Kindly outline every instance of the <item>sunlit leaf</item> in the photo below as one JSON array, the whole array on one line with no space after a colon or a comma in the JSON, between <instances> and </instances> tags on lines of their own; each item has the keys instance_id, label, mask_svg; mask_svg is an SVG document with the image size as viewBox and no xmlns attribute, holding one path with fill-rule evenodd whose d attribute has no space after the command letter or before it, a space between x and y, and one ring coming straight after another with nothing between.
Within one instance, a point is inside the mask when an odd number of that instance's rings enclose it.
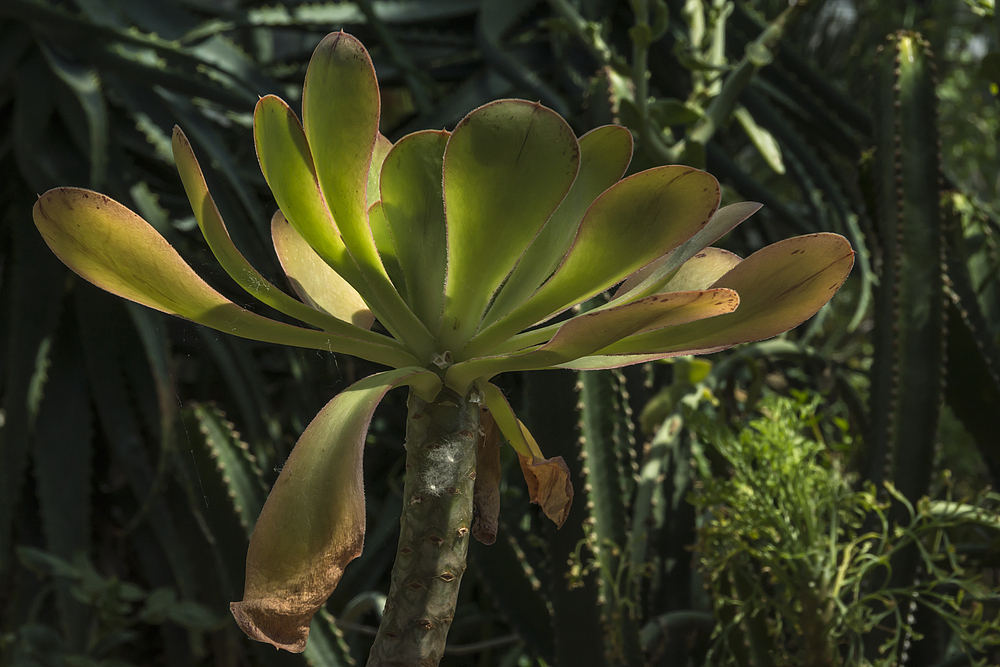
<instances>
[{"instance_id":1,"label":"sunlit leaf","mask_svg":"<svg viewBox=\"0 0 1000 667\"><path fill-rule=\"evenodd\" d=\"M439 337L447 349L455 350L474 333L492 296L569 190L578 171L579 149L572 129L554 112L540 105L518 100L501 100L476 109L459 123L448 142L444 157L443 176L447 231L448 265L443 319Z\"/></svg>"},{"instance_id":2,"label":"sunlit leaf","mask_svg":"<svg viewBox=\"0 0 1000 667\"><path fill-rule=\"evenodd\" d=\"M623 338L640 332L709 318L736 310L740 300L736 292L728 288L699 291L671 292L652 296L620 306L587 312L547 329L556 328L555 332L543 330L528 333L523 336L526 345L535 335L552 336L550 340L539 347L525 352L494 357L479 358L456 364L449 368L446 377L446 382L458 391L463 390L477 378L488 378L505 371L539 369L558 365L597 351Z\"/></svg>"},{"instance_id":3,"label":"sunlit leaf","mask_svg":"<svg viewBox=\"0 0 1000 667\"><path fill-rule=\"evenodd\" d=\"M738 264L712 286L734 289L740 295L740 307L733 313L706 320L634 335L603 348L597 354L646 354L659 353L665 356L716 351L739 343L765 339L793 328L816 313L842 285L853 265L854 253L846 239L838 235L823 233L790 238L763 248Z\"/></svg>"},{"instance_id":4,"label":"sunlit leaf","mask_svg":"<svg viewBox=\"0 0 1000 667\"><path fill-rule=\"evenodd\" d=\"M694 235L665 256L653 262L630 276L615 292L613 300L618 300L624 293L629 293L627 299L640 298L663 290L666 282L672 279L672 274L693 257L740 224L760 209L761 205L755 202L739 202L721 208L714 213L710 221Z\"/></svg>"},{"instance_id":5,"label":"sunlit leaf","mask_svg":"<svg viewBox=\"0 0 1000 667\"><path fill-rule=\"evenodd\" d=\"M557 267L572 244L586 211L597 197L620 180L628 166L632 153L632 135L625 127L609 125L592 130L579 139L580 157L580 169L570 191L527 250L502 288L484 320L484 325L488 325L517 306L534 292Z\"/></svg>"},{"instance_id":6,"label":"sunlit leaf","mask_svg":"<svg viewBox=\"0 0 1000 667\"><path fill-rule=\"evenodd\" d=\"M500 389L491 383L483 382L478 385L484 396L484 403L504 437L518 453L533 459L544 458L536 442L524 426L515 416L512 409Z\"/></svg>"},{"instance_id":7,"label":"sunlit leaf","mask_svg":"<svg viewBox=\"0 0 1000 667\"><path fill-rule=\"evenodd\" d=\"M414 359L395 342L383 336L352 327L350 336L300 328L256 315L231 302L205 283L152 227L133 212L104 195L83 189L58 188L41 195L33 210L35 223L48 245L63 262L82 277L111 293L166 313L183 317L227 333L262 341L347 353L392 366L412 365Z\"/></svg>"},{"instance_id":8,"label":"sunlit leaf","mask_svg":"<svg viewBox=\"0 0 1000 667\"><path fill-rule=\"evenodd\" d=\"M708 223L719 201L719 188L717 180L706 172L683 166L667 166L648 170L622 180L599 197L588 210L572 247L553 276L527 300L510 313L482 331L455 359L464 359L489 354L490 350L518 332L610 287L642 267L680 245Z\"/></svg>"},{"instance_id":9,"label":"sunlit leaf","mask_svg":"<svg viewBox=\"0 0 1000 667\"><path fill-rule=\"evenodd\" d=\"M376 138L374 146L368 175L366 205L369 209L380 197L380 180L382 167L385 159L394 144L379 132Z\"/></svg>"},{"instance_id":10,"label":"sunlit leaf","mask_svg":"<svg viewBox=\"0 0 1000 667\"><path fill-rule=\"evenodd\" d=\"M434 373L414 367L380 373L361 380L334 397L311 422L288 457L256 523L248 551L244 600L230 604L234 617L250 638L298 653L305 648L311 619L335 588L347 564L361 553L365 529L365 512L362 467L364 443L375 408L390 389L401 384L422 384L425 395L438 380Z\"/></svg>"},{"instance_id":11,"label":"sunlit leaf","mask_svg":"<svg viewBox=\"0 0 1000 667\"><path fill-rule=\"evenodd\" d=\"M379 91L374 69L367 51L355 37L339 31L326 36L315 49L306 72L302 101L304 133L310 147L321 188L333 217L344 241L363 272L377 269L378 261L376 249L367 222L367 191L371 162L377 139L380 107Z\"/></svg>"},{"instance_id":12,"label":"sunlit leaf","mask_svg":"<svg viewBox=\"0 0 1000 667\"><path fill-rule=\"evenodd\" d=\"M285 218L279 209L272 218L271 227L272 238L277 256L295 292L312 307L364 329L370 328L375 317L356 290L325 262Z\"/></svg>"},{"instance_id":13,"label":"sunlit leaf","mask_svg":"<svg viewBox=\"0 0 1000 667\"><path fill-rule=\"evenodd\" d=\"M321 190L345 245L378 303L373 303L359 287L382 324L419 356L429 358L437 346L426 327L411 311L393 285L379 255L368 219L367 193L373 155L377 148L380 105L379 90L372 61L361 42L347 33L337 32L326 36L315 49L306 72L302 101L304 134L311 152Z\"/></svg>"},{"instance_id":14,"label":"sunlit leaf","mask_svg":"<svg viewBox=\"0 0 1000 667\"><path fill-rule=\"evenodd\" d=\"M380 187L384 213L395 240L398 260L406 281L410 306L431 332L436 334L439 328L443 304L446 261L446 234L442 182L443 155L450 134L442 131L427 131L407 135L394 146L383 164Z\"/></svg>"},{"instance_id":15,"label":"sunlit leaf","mask_svg":"<svg viewBox=\"0 0 1000 667\"><path fill-rule=\"evenodd\" d=\"M345 317L331 309L325 309L321 312L288 296L268 281L247 261L234 244L210 193L195 155L187 138L179 127L175 127L173 134L173 152L179 173L196 218L210 248L220 264L233 279L250 294L279 311L323 329L349 335L353 333L345 326L345 322L350 322L352 313ZM327 275L333 274L340 285L347 284L331 269L325 266ZM356 292L349 288L354 295L354 302L365 306Z\"/></svg>"}]
</instances>

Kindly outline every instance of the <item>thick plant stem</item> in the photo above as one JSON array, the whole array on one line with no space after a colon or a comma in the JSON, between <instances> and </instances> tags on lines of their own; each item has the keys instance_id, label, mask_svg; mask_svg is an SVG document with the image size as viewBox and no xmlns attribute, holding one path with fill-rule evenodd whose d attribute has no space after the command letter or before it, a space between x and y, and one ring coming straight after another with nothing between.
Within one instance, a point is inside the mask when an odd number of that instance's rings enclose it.
<instances>
[{"instance_id":1,"label":"thick plant stem","mask_svg":"<svg viewBox=\"0 0 1000 667\"><path fill-rule=\"evenodd\" d=\"M434 402L426 402L410 392L406 433L406 470L400 538L384 616L367 663L368 667L433 667L438 665L444 650L447 634L453 619L461 578L465 570L473 507L473 492L479 431L479 404L446 389Z\"/></svg>"}]
</instances>

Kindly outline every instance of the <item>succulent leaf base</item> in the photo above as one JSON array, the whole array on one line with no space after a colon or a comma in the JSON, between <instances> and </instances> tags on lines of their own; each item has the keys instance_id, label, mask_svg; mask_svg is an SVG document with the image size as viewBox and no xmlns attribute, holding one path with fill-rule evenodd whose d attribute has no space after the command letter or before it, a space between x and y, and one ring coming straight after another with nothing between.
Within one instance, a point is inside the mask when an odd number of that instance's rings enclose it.
<instances>
[{"instance_id":1,"label":"succulent leaf base","mask_svg":"<svg viewBox=\"0 0 1000 667\"><path fill-rule=\"evenodd\" d=\"M305 430L284 466L256 525L249 549L244 600L232 604L233 615L250 637L292 651L304 650L311 618L334 590L347 564L361 552L365 526L362 449L375 406L392 387L409 386L406 475L401 537L385 614L369 665L436 665L442 653L472 534L489 543L498 508L495 446L501 439L516 448L531 496L557 524L565 520L573 492L564 462L546 457L491 379L501 372L550 368L601 369L718 350L780 334L810 317L835 294L852 268L854 253L844 237L819 233L774 243L744 259L709 245L760 208L749 202L719 208L720 186L710 174L685 166L661 166L623 178L632 156L632 136L622 126L599 127L578 138L560 115L536 103L504 99L473 110L451 131L417 131L392 144L379 133L380 96L373 64L360 41L342 31L323 38L310 61L302 96L302 120L275 95L261 98L254 113L254 137L261 169L279 207L272 221L274 248L300 301L282 292L251 267L230 239L187 138L175 128L172 147L181 179L205 238L224 269L255 298L306 325L301 327L262 317L231 302L203 281L152 227L136 214L100 193L60 187L39 197L33 219L51 249L77 274L115 295L237 336L361 357L391 368L353 384L329 402ZM607 304L549 323L573 306L617 287ZM369 330L376 318L391 336Z\"/></svg>"}]
</instances>

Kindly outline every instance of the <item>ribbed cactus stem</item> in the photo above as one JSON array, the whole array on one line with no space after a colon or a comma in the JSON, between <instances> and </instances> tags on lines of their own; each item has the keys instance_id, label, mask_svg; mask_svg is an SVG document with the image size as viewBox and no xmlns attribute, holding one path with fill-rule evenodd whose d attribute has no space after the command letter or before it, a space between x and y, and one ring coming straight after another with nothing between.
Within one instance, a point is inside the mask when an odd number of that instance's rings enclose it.
<instances>
[{"instance_id":1,"label":"ribbed cactus stem","mask_svg":"<svg viewBox=\"0 0 1000 667\"><path fill-rule=\"evenodd\" d=\"M479 430L479 404L474 397L462 397L447 389L433 402L427 402L411 393L409 397L406 433L406 470L400 538L383 619L368 661L368 667L432 667L438 665L444 650L447 634L453 619L462 575L465 570L473 508L473 491Z\"/></svg>"}]
</instances>

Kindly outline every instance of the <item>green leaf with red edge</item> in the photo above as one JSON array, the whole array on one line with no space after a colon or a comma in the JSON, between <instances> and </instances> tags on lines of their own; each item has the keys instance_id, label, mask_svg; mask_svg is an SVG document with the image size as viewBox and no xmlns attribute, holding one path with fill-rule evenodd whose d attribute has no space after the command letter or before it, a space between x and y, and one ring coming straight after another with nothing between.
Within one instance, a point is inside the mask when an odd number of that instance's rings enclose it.
<instances>
[{"instance_id":1,"label":"green leaf with red edge","mask_svg":"<svg viewBox=\"0 0 1000 667\"><path fill-rule=\"evenodd\" d=\"M367 221L367 190L372 159L377 140L380 109L379 91L374 69L367 51L358 39L339 31L326 36L315 49L306 72L302 101L304 133L312 154L318 179L330 211L345 243L364 274L381 272L377 252Z\"/></svg>"},{"instance_id":2,"label":"green leaf with red edge","mask_svg":"<svg viewBox=\"0 0 1000 667\"><path fill-rule=\"evenodd\" d=\"M605 290L692 237L709 221L719 202L719 186L715 178L708 173L688 167L667 166L647 170L624 179L603 193L588 210L573 245L552 277L521 305L482 331L454 358L460 360L489 355L491 350L519 332Z\"/></svg>"},{"instance_id":3,"label":"green leaf with red edge","mask_svg":"<svg viewBox=\"0 0 1000 667\"><path fill-rule=\"evenodd\" d=\"M276 254L294 290L304 302L314 308L362 329L369 329L374 321L374 316L358 292L324 261L278 210L271 219L271 234Z\"/></svg>"},{"instance_id":4,"label":"green leaf with red edge","mask_svg":"<svg viewBox=\"0 0 1000 667\"><path fill-rule=\"evenodd\" d=\"M847 240L837 234L821 233L790 238L763 248L741 262L713 284L713 288L725 287L736 291L740 296L740 306L735 312L708 320L684 324L629 336L596 352L601 355L630 354L661 354L665 356L701 353L723 349L739 343L765 339L787 331L809 318L831 299L846 279L853 265L854 252Z\"/></svg>"},{"instance_id":5,"label":"green leaf with red edge","mask_svg":"<svg viewBox=\"0 0 1000 667\"><path fill-rule=\"evenodd\" d=\"M202 171L188 139L180 128L175 126L172 141L176 165L197 221L210 248L224 270L246 291L264 303L281 312L328 331L333 331L347 335L353 335L350 317L338 317L339 310L326 308L322 312L290 297L268 281L248 262L235 245L209 191ZM360 296L351 288L354 303L361 302ZM327 268L328 273L334 273L331 269Z\"/></svg>"},{"instance_id":6,"label":"green leaf with red edge","mask_svg":"<svg viewBox=\"0 0 1000 667\"><path fill-rule=\"evenodd\" d=\"M272 94L260 99L255 107L253 128L258 159L264 176L280 209L285 217L316 252L363 296L370 297L370 289L355 264L338 230L321 191L310 149L298 118L283 100Z\"/></svg>"},{"instance_id":7,"label":"green leaf with red edge","mask_svg":"<svg viewBox=\"0 0 1000 667\"><path fill-rule=\"evenodd\" d=\"M468 387L476 378L488 378L505 371L538 369L555 366L585 356L621 339L639 332L710 318L735 311L740 301L737 293L727 288L701 291L672 292L656 295L615 307L587 312L558 325L557 330L550 340L539 347L520 353L474 359L451 366L447 371L446 383L456 389ZM530 337L533 331L524 336Z\"/></svg>"},{"instance_id":8,"label":"green leaf with red edge","mask_svg":"<svg viewBox=\"0 0 1000 667\"><path fill-rule=\"evenodd\" d=\"M231 603L232 613L243 630L253 639L295 652L304 651L311 619L338 585L347 564L361 553L365 530L365 510L362 465L365 438L375 409L388 390L400 385L416 386L419 394L433 397L441 387L438 375L420 368L410 367L376 374L355 383L332 399L309 424L290 454L262 510L250 540L243 601Z\"/></svg>"},{"instance_id":9,"label":"green leaf with red edge","mask_svg":"<svg viewBox=\"0 0 1000 667\"><path fill-rule=\"evenodd\" d=\"M750 217L761 208L761 204L754 202L739 202L718 209L707 224L693 236L668 254L636 272L623 282L614 294L613 301L628 293L626 299L639 298L664 290L667 282L672 280L672 274L693 257Z\"/></svg>"},{"instance_id":10,"label":"green leaf with red edge","mask_svg":"<svg viewBox=\"0 0 1000 667\"><path fill-rule=\"evenodd\" d=\"M382 324L419 356L429 359L436 347L434 340L422 322L414 315L392 283L380 257L368 218L368 188L373 158L377 148L380 105L378 84L371 59L360 41L348 34L341 32L328 34L316 48L307 69L302 97L303 129L313 160L320 188L345 245L378 303L369 302Z\"/></svg>"},{"instance_id":11,"label":"green leaf with red edge","mask_svg":"<svg viewBox=\"0 0 1000 667\"><path fill-rule=\"evenodd\" d=\"M439 337L446 350L457 350L474 334L493 295L568 192L577 174L579 163L578 143L572 130L558 114L540 105L519 100L500 100L475 109L459 123L448 142L444 157L443 176L448 255L443 318Z\"/></svg>"},{"instance_id":12,"label":"green leaf with red edge","mask_svg":"<svg viewBox=\"0 0 1000 667\"><path fill-rule=\"evenodd\" d=\"M166 313L180 316L230 334L261 341L346 353L391 366L411 366L415 359L395 341L375 333L351 327L351 336L302 328L271 320L252 313L229 301L201 279L157 231L132 211L102 194L75 188L58 188L41 195L33 210L35 223L49 247L64 263L81 276L106 291Z\"/></svg>"},{"instance_id":13,"label":"green leaf with red edge","mask_svg":"<svg viewBox=\"0 0 1000 667\"><path fill-rule=\"evenodd\" d=\"M396 244L397 257L407 285L408 302L414 312L434 334L438 333L443 306L447 248L442 179L444 150L450 134L443 131L424 131L405 136L395 144L383 164L380 186L383 210Z\"/></svg>"},{"instance_id":14,"label":"green leaf with red edge","mask_svg":"<svg viewBox=\"0 0 1000 667\"><path fill-rule=\"evenodd\" d=\"M625 127L610 125L597 128L579 138L580 166L578 174L569 192L527 250L501 289L483 321L484 326L495 321L528 298L555 270L572 244L586 211L598 196L619 181L624 174L631 160L633 144L631 134Z\"/></svg>"}]
</instances>

